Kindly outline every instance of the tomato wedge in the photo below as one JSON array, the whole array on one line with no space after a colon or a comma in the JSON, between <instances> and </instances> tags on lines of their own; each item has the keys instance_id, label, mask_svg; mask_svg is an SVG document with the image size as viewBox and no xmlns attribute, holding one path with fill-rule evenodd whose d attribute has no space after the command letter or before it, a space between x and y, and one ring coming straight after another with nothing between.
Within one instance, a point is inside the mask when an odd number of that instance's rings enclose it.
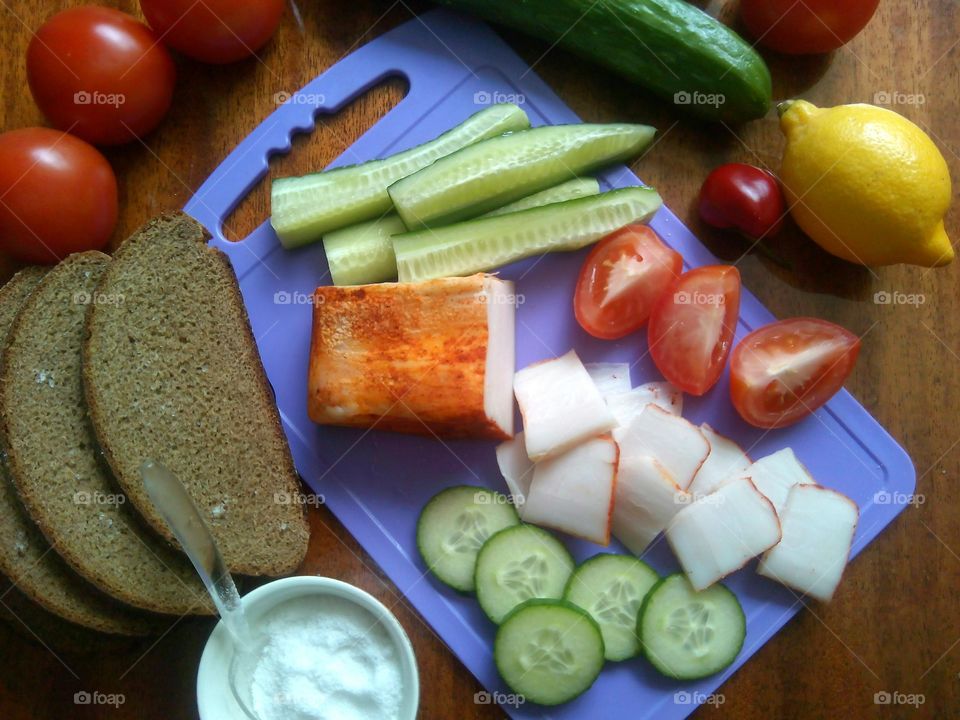
<instances>
[{"instance_id":1,"label":"tomato wedge","mask_svg":"<svg viewBox=\"0 0 960 720\"><path fill-rule=\"evenodd\" d=\"M680 274L682 267L682 259L679 253L667 247L652 229L644 225L630 225L608 236L599 242L586 259L579 276L574 297L574 313L581 327L592 336L603 339L619 339L640 328L648 319L656 302Z\"/></svg>"},{"instance_id":2,"label":"tomato wedge","mask_svg":"<svg viewBox=\"0 0 960 720\"><path fill-rule=\"evenodd\" d=\"M839 391L854 367L861 345L860 339L848 330L827 321L811 318L795 318L777 322L760 328L743 339L734 350L731 362L731 400L739 413L749 424L762 428L779 428L793 424L820 407Z\"/></svg>"},{"instance_id":3,"label":"tomato wedge","mask_svg":"<svg viewBox=\"0 0 960 720\"><path fill-rule=\"evenodd\" d=\"M656 305L650 319L648 334L650 353L657 367L667 380L686 392L697 396L702 395L714 385L721 375L732 345L739 310L741 285L739 272L735 267L715 265L697 268L684 274L676 280Z\"/></svg>"}]
</instances>

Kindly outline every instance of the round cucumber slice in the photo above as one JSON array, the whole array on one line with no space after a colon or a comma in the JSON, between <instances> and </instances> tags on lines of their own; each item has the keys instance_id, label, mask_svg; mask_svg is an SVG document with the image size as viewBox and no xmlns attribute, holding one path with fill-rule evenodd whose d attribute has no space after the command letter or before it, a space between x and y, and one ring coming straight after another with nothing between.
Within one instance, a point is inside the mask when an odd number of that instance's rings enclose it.
<instances>
[{"instance_id":1,"label":"round cucumber slice","mask_svg":"<svg viewBox=\"0 0 960 720\"><path fill-rule=\"evenodd\" d=\"M474 588L474 572L478 552L487 539L501 530L520 523L516 511L505 496L482 487L468 486L456 486L441 491L426 504L420 515L417 526L417 545L426 566L440 581L462 592L471 592Z\"/></svg>"},{"instance_id":2,"label":"round cucumber slice","mask_svg":"<svg viewBox=\"0 0 960 720\"><path fill-rule=\"evenodd\" d=\"M482 547L477 557L474 582L479 605L493 622L498 623L517 605L532 598L560 599L575 564L572 557L563 544L546 531L531 525L523 524L502 530L491 537Z\"/></svg>"},{"instance_id":3,"label":"round cucumber slice","mask_svg":"<svg viewBox=\"0 0 960 720\"><path fill-rule=\"evenodd\" d=\"M526 700L543 705L555 705L570 701L589 689L601 671L604 660L604 645L601 630L588 613L571 603L561 600L532 599L524 602L507 615L497 632L494 647L495 661L500 674L513 691L523 696Z\"/></svg>"},{"instance_id":4,"label":"round cucumber slice","mask_svg":"<svg viewBox=\"0 0 960 720\"><path fill-rule=\"evenodd\" d=\"M622 661L636 656L641 650L636 634L637 617L644 598L649 591L661 578L646 562L632 556L608 553L600 553L583 562L573 573L565 590L564 599L586 610L598 624L603 635L606 659L612 661Z\"/></svg>"},{"instance_id":5,"label":"round cucumber slice","mask_svg":"<svg viewBox=\"0 0 960 720\"><path fill-rule=\"evenodd\" d=\"M674 679L693 680L713 675L727 667L735 660L744 642L746 632L744 612L736 596L721 583L699 592L694 590L685 576L679 573L667 577L657 583L648 593L641 608L637 625L637 634L646 656L661 673Z\"/></svg>"}]
</instances>

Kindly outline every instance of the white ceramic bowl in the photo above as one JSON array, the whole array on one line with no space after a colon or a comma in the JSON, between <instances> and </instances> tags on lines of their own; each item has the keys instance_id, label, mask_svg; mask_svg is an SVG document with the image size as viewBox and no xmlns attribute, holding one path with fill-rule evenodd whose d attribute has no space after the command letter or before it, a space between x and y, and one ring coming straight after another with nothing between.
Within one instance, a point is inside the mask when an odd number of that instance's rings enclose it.
<instances>
[{"instance_id":1,"label":"white ceramic bowl","mask_svg":"<svg viewBox=\"0 0 960 720\"><path fill-rule=\"evenodd\" d=\"M278 605L297 598L322 595L338 597L355 603L368 611L378 619L395 645L400 664L404 690L399 720L415 720L419 701L419 679L415 656L409 639L395 616L373 596L354 586L334 579L316 576L296 576L273 581L254 590L242 598L243 607L252 627L258 626ZM198 668L197 689L198 708L201 720L236 720L246 717L232 694L228 680L228 671L233 652L233 642L222 621L217 624L207 642Z\"/></svg>"}]
</instances>

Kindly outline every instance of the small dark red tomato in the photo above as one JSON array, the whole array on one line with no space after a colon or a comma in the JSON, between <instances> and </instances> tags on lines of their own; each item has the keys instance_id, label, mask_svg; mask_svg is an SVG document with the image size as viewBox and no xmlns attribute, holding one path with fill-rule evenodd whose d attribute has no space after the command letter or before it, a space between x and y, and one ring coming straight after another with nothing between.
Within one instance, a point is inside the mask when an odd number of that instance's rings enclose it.
<instances>
[{"instance_id":1,"label":"small dark red tomato","mask_svg":"<svg viewBox=\"0 0 960 720\"><path fill-rule=\"evenodd\" d=\"M751 239L757 240L777 233L781 229L786 210L782 191L776 178L766 170L742 163L730 163L718 167L709 174L701 189L699 200L699 213L702 220L709 225L721 229L735 229Z\"/></svg>"},{"instance_id":2,"label":"small dark red tomato","mask_svg":"<svg viewBox=\"0 0 960 720\"><path fill-rule=\"evenodd\" d=\"M158 125L170 107L175 81L175 67L168 51L149 28L129 15L110 8L86 6L66 10L54 16L41 26L29 44L27 54L27 79L37 105L52 124L94 144L109 145L127 142L148 133Z\"/></svg>"},{"instance_id":3,"label":"small dark red tomato","mask_svg":"<svg viewBox=\"0 0 960 720\"><path fill-rule=\"evenodd\" d=\"M682 257L664 244L653 230L643 225L630 225L601 240L588 256L580 273L575 291L574 306L575 315L582 328L595 337L606 339L620 338L640 328L648 319L655 303L682 271Z\"/></svg>"},{"instance_id":4,"label":"small dark red tomato","mask_svg":"<svg viewBox=\"0 0 960 720\"><path fill-rule=\"evenodd\" d=\"M852 371L861 347L861 340L848 330L827 321L811 318L795 318L772 323L750 333L734 349L731 361L731 399L740 416L750 424L764 429L786 427L806 417L836 394Z\"/></svg>"},{"instance_id":5,"label":"small dark red tomato","mask_svg":"<svg viewBox=\"0 0 960 720\"><path fill-rule=\"evenodd\" d=\"M106 158L91 145L69 134L46 128L25 128L0 134L0 250L23 262L47 264L54 263L74 252L99 249L105 246L114 231L118 211L116 178Z\"/></svg>"},{"instance_id":6,"label":"small dark red tomato","mask_svg":"<svg viewBox=\"0 0 960 720\"><path fill-rule=\"evenodd\" d=\"M279 26L285 3L280 0L140 0L141 8L149 24L162 38L164 43L190 57L203 62L219 64L237 61L250 56L266 44Z\"/></svg>"}]
</instances>

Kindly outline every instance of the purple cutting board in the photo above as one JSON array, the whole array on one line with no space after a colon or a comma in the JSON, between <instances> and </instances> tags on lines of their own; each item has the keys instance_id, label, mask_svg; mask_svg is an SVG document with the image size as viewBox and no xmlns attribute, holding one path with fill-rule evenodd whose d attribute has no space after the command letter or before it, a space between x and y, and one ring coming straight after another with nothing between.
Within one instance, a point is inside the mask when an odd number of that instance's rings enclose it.
<instances>
[{"instance_id":1,"label":"purple cutting board","mask_svg":"<svg viewBox=\"0 0 960 720\"><path fill-rule=\"evenodd\" d=\"M283 251L267 221L236 245L223 239L222 221L266 172L270 155L289 152L291 135L314 129L314 116L335 113L353 99L390 76L403 76L410 84L409 94L332 165L350 164L391 154L435 137L493 100L519 102L536 125L577 122L578 118L495 33L482 23L442 9L413 19L354 52L311 82L253 131L200 188L184 209L211 230L213 244L226 252L234 266L299 472L470 670L492 692L509 693L498 676L491 653L495 629L471 597L461 596L427 576L415 546L415 521L424 503L444 486L466 483L504 489L491 442L447 442L382 432L315 426L306 412L306 381L311 320L310 294L317 285L330 283L321 243L293 252ZM840 490L856 500L862 513L853 548L855 556L902 510L915 486L915 471L909 457L855 399L844 391L800 425L766 434L744 424L731 409L727 376L704 398L686 398L684 415L696 422L706 421L750 450L755 458L790 445L820 483ZM752 566L727 579L745 607L748 638L735 664L719 675L691 684L662 679L642 658L606 666L592 689L571 703L551 709L530 704L503 707L516 718L683 718L690 713L803 606L796 594L754 574ZM525 301L518 309L517 367L576 348L584 361L630 361L634 384L661 378L647 356L644 332L617 342L598 341L583 333L572 317L571 296L584 252L529 259L502 269L502 275L515 281ZM716 262L714 258L666 207L651 222L662 237L682 254L688 268ZM774 319L751 293L744 291L737 337ZM677 564L661 540L646 557L662 574L677 570ZM617 167L601 176L605 188L640 184L628 168ZM602 550L599 546L564 538L578 561Z\"/></svg>"}]
</instances>

